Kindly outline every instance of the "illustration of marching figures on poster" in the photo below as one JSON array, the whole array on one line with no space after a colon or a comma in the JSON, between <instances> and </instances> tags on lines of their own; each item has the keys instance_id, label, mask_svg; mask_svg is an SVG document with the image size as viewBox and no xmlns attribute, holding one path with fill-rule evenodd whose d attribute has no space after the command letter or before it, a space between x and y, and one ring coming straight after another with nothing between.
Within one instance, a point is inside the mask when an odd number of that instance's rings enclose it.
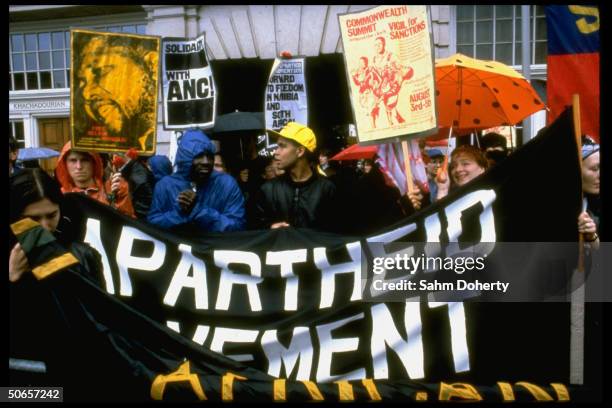
<instances>
[{"instance_id":1,"label":"illustration of marching figures on poster","mask_svg":"<svg viewBox=\"0 0 612 408\"><path fill-rule=\"evenodd\" d=\"M265 116L266 128L278 131L288 123L293 121L304 124L308 124L308 110L305 80L305 58L286 58L280 59L276 58L274 62L265 92Z\"/></svg>"},{"instance_id":2,"label":"illustration of marching figures on poster","mask_svg":"<svg viewBox=\"0 0 612 408\"><path fill-rule=\"evenodd\" d=\"M162 71L163 79L162 83L164 107L164 128L168 130L177 130L198 127L204 129L213 127L216 114L216 93L213 75L206 53L205 35L203 34L192 40L177 38L164 38L162 44Z\"/></svg>"},{"instance_id":3,"label":"illustration of marching figures on poster","mask_svg":"<svg viewBox=\"0 0 612 408\"><path fill-rule=\"evenodd\" d=\"M356 121L359 143L379 142L383 139L409 135L421 138L432 133L437 129L437 118L435 102L435 82L431 35L426 6L380 6L363 12L340 15L339 20L352 107Z\"/></svg>"}]
</instances>

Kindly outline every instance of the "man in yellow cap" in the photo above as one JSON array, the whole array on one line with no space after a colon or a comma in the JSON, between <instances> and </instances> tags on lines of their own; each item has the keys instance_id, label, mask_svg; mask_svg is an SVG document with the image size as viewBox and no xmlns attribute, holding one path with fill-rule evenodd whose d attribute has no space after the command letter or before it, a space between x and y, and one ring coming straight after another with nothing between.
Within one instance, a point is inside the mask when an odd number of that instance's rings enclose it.
<instances>
[{"instance_id":1,"label":"man in yellow cap","mask_svg":"<svg viewBox=\"0 0 612 408\"><path fill-rule=\"evenodd\" d=\"M279 132L268 130L269 135L277 138L277 147L274 153L274 159L279 169L284 170L284 174L266 182L255 196L251 206L251 225L256 228L262 228L303 227L326 230L334 230L333 210L335 190L334 184L327 179L318 175L311 165L317 145L314 132L306 126L295 122L290 122Z\"/></svg>"}]
</instances>

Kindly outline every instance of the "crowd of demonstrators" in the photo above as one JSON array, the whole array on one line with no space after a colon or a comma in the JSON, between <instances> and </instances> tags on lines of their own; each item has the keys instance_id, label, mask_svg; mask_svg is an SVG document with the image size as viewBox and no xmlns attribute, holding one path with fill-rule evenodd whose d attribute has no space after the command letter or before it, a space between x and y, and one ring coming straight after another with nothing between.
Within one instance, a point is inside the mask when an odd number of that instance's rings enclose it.
<instances>
[{"instance_id":1,"label":"crowd of demonstrators","mask_svg":"<svg viewBox=\"0 0 612 408\"><path fill-rule=\"evenodd\" d=\"M583 194L587 204L586 209L582 211L578 218L578 231L583 234L584 240L592 245L595 249L599 247L599 237L598 232L601 213L600 190L600 158L599 145L587 136L583 136L581 152L582 160L582 167L581 169Z\"/></svg>"},{"instance_id":2,"label":"crowd of demonstrators","mask_svg":"<svg viewBox=\"0 0 612 408\"><path fill-rule=\"evenodd\" d=\"M67 142L62 149L55 170L55 175L61 187L63 193L75 192L82 193L95 200L115 208L124 214L135 218L134 210L130 196L128 184L118 171L104 182L103 177L103 165L101 157L97 153L72 150L71 142Z\"/></svg>"},{"instance_id":3,"label":"crowd of demonstrators","mask_svg":"<svg viewBox=\"0 0 612 408\"><path fill-rule=\"evenodd\" d=\"M275 177L262 185L249 204L249 217L252 228L260 228L305 227L324 230L333 229L336 224L333 213L335 189L334 184L314 170L312 164L317 145L316 136L310 128L296 122L289 122L279 133L269 131L273 137L277 137L277 147L274 153L274 158L279 169L285 173Z\"/></svg>"},{"instance_id":4,"label":"crowd of demonstrators","mask_svg":"<svg viewBox=\"0 0 612 408\"><path fill-rule=\"evenodd\" d=\"M221 173L213 169L215 146L200 129L186 131L179 143L176 156L176 172L161 179L155 186L152 205L147 218L148 222L163 229L196 237L208 231L215 232L240 230L244 229L246 223L245 218L244 200L241 190L233 177L226 173Z\"/></svg>"},{"instance_id":5,"label":"crowd of demonstrators","mask_svg":"<svg viewBox=\"0 0 612 408\"><path fill-rule=\"evenodd\" d=\"M63 148L54 172L63 192L80 192L125 214L169 231L196 236L203 233L263 228L302 227L352 234L371 234L446 196L450 191L469 182L507 157L508 153L506 138L496 133L489 133L482 137L481 150L473 146L463 145L453 150L449 158L448 172L441 170L446 157L439 148L426 148L425 143L420 144L428 179L429 194L417 189L403 196L380 169L374 158L363 160L359 164L331 161L332 151L324 147L317 150L317 140L313 131L304 125L292 121L279 132L267 131L279 142L272 158L258 156L247 160L234 160L221 154L210 139L199 129L188 130L179 143L174 171L169 158L160 154L147 159L130 155L109 155L106 178L99 153L74 151L69 142ZM578 226L587 241L596 242L599 211L599 146L586 138L583 147L583 185L589 209L579 215ZM9 141L9 174L16 172L14 144Z\"/></svg>"}]
</instances>

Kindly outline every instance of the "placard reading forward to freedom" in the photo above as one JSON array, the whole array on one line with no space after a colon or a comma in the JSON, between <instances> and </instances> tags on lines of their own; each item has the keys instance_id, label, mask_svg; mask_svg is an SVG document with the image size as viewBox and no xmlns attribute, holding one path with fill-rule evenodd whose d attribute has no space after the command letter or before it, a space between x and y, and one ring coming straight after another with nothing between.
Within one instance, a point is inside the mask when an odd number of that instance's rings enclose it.
<instances>
[{"instance_id":1,"label":"placard reading forward to freedom","mask_svg":"<svg viewBox=\"0 0 612 408\"><path fill-rule=\"evenodd\" d=\"M434 133L437 128L437 117L435 103L435 79L431 37L426 6L380 6L363 12L340 15L339 20L343 44L346 70L352 107L357 127L359 143L378 142L384 139L405 136L421 137Z\"/></svg>"},{"instance_id":2,"label":"placard reading forward to freedom","mask_svg":"<svg viewBox=\"0 0 612 408\"><path fill-rule=\"evenodd\" d=\"M292 59L276 59L273 65L266 90L265 101L265 111L266 129L279 130L289 122L293 121L307 125L308 115L307 98L304 73L305 63L304 58L296 58Z\"/></svg>"},{"instance_id":3,"label":"placard reading forward to freedom","mask_svg":"<svg viewBox=\"0 0 612 408\"><path fill-rule=\"evenodd\" d=\"M192 40L173 38L164 38L162 43L164 120L164 129L185 129L193 127L208 128L213 127L216 110L216 94L213 76L207 57L205 43L205 36L203 34Z\"/></svg>"}]
</instances>

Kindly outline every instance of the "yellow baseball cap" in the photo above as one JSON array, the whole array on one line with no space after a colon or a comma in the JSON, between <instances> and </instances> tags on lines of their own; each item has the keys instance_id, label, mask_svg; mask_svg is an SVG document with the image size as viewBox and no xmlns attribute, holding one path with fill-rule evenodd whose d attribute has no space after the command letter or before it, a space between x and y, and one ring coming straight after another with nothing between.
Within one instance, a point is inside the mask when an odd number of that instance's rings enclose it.
<instances>
[{"instance_id":1,"label":"yellow baseball cap","mask_svg":"<svg viewBox=\"0 0 612 408\"><path fill-rule=\"evenodd\" d=\"M314 133L311 129L304 125L296 122L290 122L278 132L268 129L267 128L267 132L271 135L276 137L280 136L285 138L290 139L298 143L303 146L311 152L314 152L317 146L316 141L316 137Z\"/></svg>"}]
</instances>

